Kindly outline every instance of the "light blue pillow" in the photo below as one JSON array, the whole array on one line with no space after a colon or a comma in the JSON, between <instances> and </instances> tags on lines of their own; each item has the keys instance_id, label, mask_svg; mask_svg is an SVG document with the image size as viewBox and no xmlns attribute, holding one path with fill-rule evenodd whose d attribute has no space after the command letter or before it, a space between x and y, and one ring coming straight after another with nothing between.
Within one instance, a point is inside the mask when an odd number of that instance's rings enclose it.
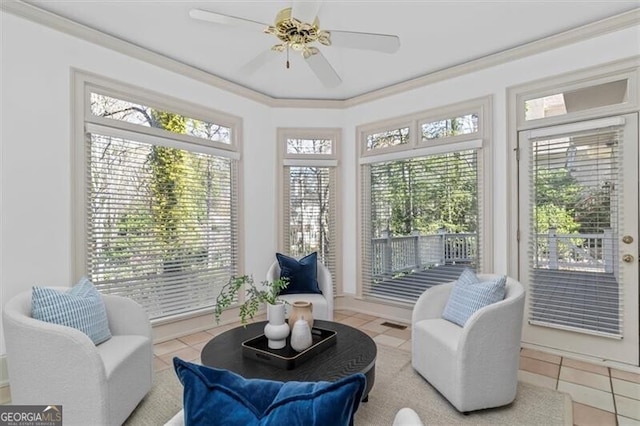
<instances>
[{"instance_id":1,"label":"light blue pillow","mask_svg":"<svg viewBox=\"0 0 640 426\"><path fill-rule=\"evenodd\" d=\"M453 286L451 293L441 317L460 326L464 326L468 319L478 310L493 303L503 300L505 295L506 276L502 276L492 280L481 282L476 275L471 269L465 268L459 278Z\"/></svg>"},{"instance_id":2,"label":"light blue pillow","mask_svg":"<svg viewBox=\"0 0 640 426\"><path fill-rule=\"evenodd\" d=\"M260 379L247 379L227 370L208 367L187 362L175 357L173 361L176 374L184 387L183 402L185 424L214 426L221 425L233 425L254 426L259 425L342 426L353 425L354 415L359 406L366 383L366 377L360 373L354 374L334 382L284 382Z\"/></svg>"},{"instance_id":3,"label":"light blue pillow","mask_svg":"<svg viewBox=\"0 0 640 426\"><path fill-rule=\"evenodd\" d=\"M111 338L106 309L101 295L87 278L83 277L78 283L68 291L64 292L51 288L35 286L32 289L32 318L60 325L68 326L79 330L86 334L97 345Z\"/></svg>"}]
</instances>

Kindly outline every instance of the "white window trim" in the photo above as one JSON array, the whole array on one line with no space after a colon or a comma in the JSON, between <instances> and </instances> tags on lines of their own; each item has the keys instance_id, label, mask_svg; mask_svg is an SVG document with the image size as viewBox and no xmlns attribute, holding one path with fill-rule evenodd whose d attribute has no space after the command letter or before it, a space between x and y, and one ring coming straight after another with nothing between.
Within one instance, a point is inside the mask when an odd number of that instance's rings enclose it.
<instances>
[{"instance_id":1,"label":"white window trim","mask_svg":"<svg viewBox=\"0 0 640 426\"><path fill-rule=\"evenodd\" d=\"M400 159L435 154L469 148L478 148L479 155L477 160L482 162L481 169L483 173L478 203L481 210L479 229L483 230L480 265L481 271L490 271L494 270L493 253L494 230L493 211L493 166L492 131L493 97L488 96L458 103L435 108L419 112L403 117L398 117L386 121L366 124L356 128L357 141L356 148L357 192L361 194L363 190L361 170L362 165L390 159ZM417 137L420 133L420 123L437 120L441 117L455 117L475 112L479 114L478 132L442 139L443 143L431 144L422 143L418 146ZM403 146L397 146L392 149L383 149L366 151L366 135L376 132L399 128L397 123L410 123L410 143ZM362 238L357 237L356 299L363 300L363 278L362 274L363 256ZM359 236L362 229L362 196L357 198L356 219L356 231ZM395 304L391 302L376 301L380 303ZM482 148L476 147L479 141Z\"/></svg>"},{"instance_id":2,"label":"white window trim","mask_svg":"<svg viewBox=\"0 0 640 426\"><path fill-rule=\"evenodd\" d=\"M566 124L609 116L636 112L640 111L640 55L629 59L621 60L558 75L513 86L507 88L507 131L508 143L507 174L510 183L507 189L507 204L510 213L507 217L508 240L507 245L508 252L514 254L508 258L507 274L514 277L520 277L518 249L519 245L518 238L519 234L518 223L519 218L518 195L518 133L523 130ZM524 101L558 93L567 90L575 90L611 81L615 81L623 78L628 78L628 99L625 103L580 111L567 114L526 121L524 114Z\"/></svg>"},{"instance_id":3,"label":"white window trim","mask_svg":"<svg viewBox=\"0 0 640 426\"><path fill-rule=\"evenodd\" d=\"M572 72L519 85L508 88L508 101L511 101L510 107L515 110L516 118L516 124L518 131L540 127L547 127L564 123L601 117L605 115L620 115L637 110L639 101L639 78L638 68L640 64L640 56L633 59L620 61L605 65L590 68L576 72ZM569 91L573 91L623 79L627 79L627 101L623 103L583 110L555 116L529 120L525 120L525 105L526 101Z\"/></svg>"},{"instance_id":4,"label":"white window trim","mask_svg":"<svg viewBox=\"0 0 640 426\"><path fill-rule=\"evenodd\" d=\"M131 101L229 127L232 133L232 144L209 143L204 139L179 135L171 135L176 144L192 143L196 147L195 151L210 153L215 152L238 162L237 167L238 180L237 184L238 200L243 199L243 163L241 155L242 141L242 119L216 110L113 80L95 74L72 68L71 72L72 88L71 116L72 144L73 150L71 154L72 188L71 206L72 234L71 274L76 280L85 275L87 270L86 261L86 234L87 224L85 215L86 195L85 187L86 163L85 138L88 127L94 126L99 127L101 122L90 112L90 95L91 91L118 98L122 93L127 94L118 99ZM237 271L244 271L244 216L242 202L236 206L238 227L237 244ZM153 325L178 321L212 312L213 308L161 318L151 321ZM126 129L131 125L136 134L151 138L158 137L168 138L164 131L160 136L153 132L159 130L120 121L119 126ZM113 120L104 119L111 125L104 126L103 130L114 131ZM242 294L238 302L243 301Z\"/></svg>"},{"instance_id":5,"label":"white window trim","mask_svg":"<svg viewBox=\"0 0 640 426\"><path fill-rule=\"evenodd\" d=\"M339 137L342 130L337 128L278 128L277 132L278 148L279 146L278 158L305 160L330 159L337 160L339 157L338 153L339 147ZM332 145L331 154L300 154L287 152L287 139L321 139L332 140Z\"/></svg>"},{"instance_id":6,"label":"white window trim","mask_svg":"<svg viewBox=\"0 0 640 426\"><path fill-rule=\"evenodd\" d=\"M276 221L277 239L277 249L282 252L288 243L285 241L283 220L284 216L284 168L287 166L334 167L336 184L335 193L335 233L336 237L335 246L335 275L333 279L335 290L334 297L343 294L342 279L342 223L341 218L342 214L340 184L340 157L342 128L277 128L277 158L278 164L276 176L276 185L278 196ZM323 139L332 140L332 154L287 154L287 139Z\"/></svg>"}]
</instances>

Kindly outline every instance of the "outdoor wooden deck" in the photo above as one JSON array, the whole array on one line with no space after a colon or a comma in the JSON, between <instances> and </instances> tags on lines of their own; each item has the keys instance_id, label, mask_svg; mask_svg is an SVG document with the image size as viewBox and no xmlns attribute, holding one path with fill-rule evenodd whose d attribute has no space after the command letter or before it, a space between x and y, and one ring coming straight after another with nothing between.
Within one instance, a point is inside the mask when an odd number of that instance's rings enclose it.
<instances>
[{"instance_id":1,"label":"outdoor wooden deck","mask_svg":"<svg viewBox=\"0 0 640 426\"><path fill-rule=\"evenodd\" d=\"M618 285L613 273L541 269L536 269L533 278L537 284L527 297L533 313L532 320L559 325L576 325L576 318L581 328L601 332L615 333L619 326L619 301ZM408 272L397 277L380 276L370 289L370 296L384 299L411 303L415 301L424 291L433 286L456 280L467 264L448 264L414 272ZM570 321L567 321L567 312L570 312Z\"/></svg>"}]
</instances>

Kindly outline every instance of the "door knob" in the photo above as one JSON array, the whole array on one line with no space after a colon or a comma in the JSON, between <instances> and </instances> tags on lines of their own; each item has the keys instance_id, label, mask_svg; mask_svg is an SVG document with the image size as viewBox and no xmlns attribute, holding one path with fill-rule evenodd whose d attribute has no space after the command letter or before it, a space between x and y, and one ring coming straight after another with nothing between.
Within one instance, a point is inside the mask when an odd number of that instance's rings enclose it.
<instances>
[{"instance_id":1,"label":"door knob","mask_svg":"<svg viewBox=\"0 0 640 426\"><path fill-rule=\"evenodd\" d=\"M627 254L623 255L622 259L624 262L631 263L633 260L633 256L630 254Z\"/></svg>"},{"instance_id":2,"label":"door knob","mask_svg":"<svg viewBox=\"0 0 640 426\"><path fill-rule=\"evenodd\" d=\"M625 235L622 239L622 241L626 244L631 244L633 241L633 237L629 235Z\"/></svg>"}]
</instances>

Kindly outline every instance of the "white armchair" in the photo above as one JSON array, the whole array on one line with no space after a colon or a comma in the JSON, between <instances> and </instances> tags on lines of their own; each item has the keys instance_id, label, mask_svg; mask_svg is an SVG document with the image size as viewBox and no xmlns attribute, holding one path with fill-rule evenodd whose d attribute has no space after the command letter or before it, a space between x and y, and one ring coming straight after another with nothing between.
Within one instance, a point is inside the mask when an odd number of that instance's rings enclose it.
<instances>
[{"instance_id":1,"label":"white armchair","mask_svg":"<svg viewBox=\"0 0 640 426\"><path fill-rule=\"evenodd\" d=\"M127 298L117 296L103 295L112 338L96 346L87 335L77 329L37 320L31 317L31 290L18 294L4 306L3 318L12 404L62 405L64 425L121 425L153 386L153 359L151 326L147 314L139 304Z\"/></svg>"},{"instance_id":2,"label":"white armchair","mask_svg":"<svg viewBox=\"0 0 640 426\"><path fill-rule=\"evenodd\" d=\"M296 301L308 301L312 303L313 309L312 311L314 319L326 320L333 321L333 311L334 305L333 286L331 274L327 267L319 261L317 263L317 277L319 289L322 291L322 294L316 294L312 293L306 294L289 294L280 296L280 298L288 302L286 316L288 317L290 309L290 304ZM267 273L266 278L269 281L274 281L280 277L280 267L276 260L271 266Z\"/></svg>"},{"instance_id":3,"label":"white armchair","mask_svg":"<svg viewBox=\"0 0 640 426\"><path fill-rule=\"evenodd\" d=\"M431 287L421 295L414 307L412 317L412 364L415 370L440 392L460 413L509 404L515 399L525 295L523 287L519 282L507 277L505 298L501 301L484 307L475 312L462 327L441 318L454 282ZM498 276L478 274L481 282Z\"/></svg>"}]
</instances>

